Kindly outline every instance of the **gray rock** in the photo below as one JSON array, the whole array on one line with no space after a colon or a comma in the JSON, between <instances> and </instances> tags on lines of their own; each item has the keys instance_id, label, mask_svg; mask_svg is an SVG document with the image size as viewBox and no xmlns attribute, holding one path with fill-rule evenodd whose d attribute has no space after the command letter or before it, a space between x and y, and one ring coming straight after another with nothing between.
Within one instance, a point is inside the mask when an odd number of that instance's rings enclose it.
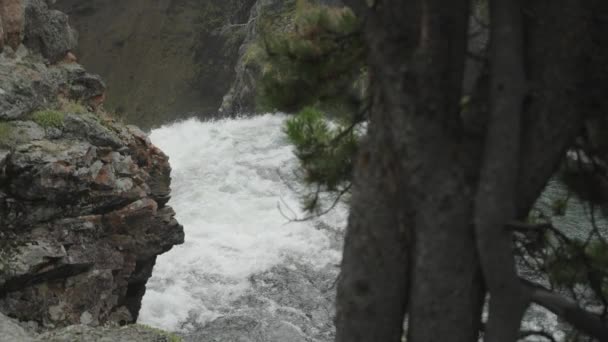
<instances>
[{"instance_id":1,"label":"gray rock","mask_svg":"<svg viewBox=\"0 0 608 342\"><path fill-rule=\"evenodd\" d=\"M133 325L117 328L93 328L83 325L75 325L59 330L46 333L41 335L37 341L52 342L70 342L74 341L83 342L172 342L176 341L175 335L156 329L140 325Z\"/></svg>"},{"instance_id":2,"label":"gray rock","mask_svg":"<svg viewBox=\"0 0 608 342\"><path fill-rule=\"evenodd\" d=\"M293 19L292 14L295 7L295 0L258 0L251 10L250 16L246 28L246 37L239 49L239 57L235 69L236 76L229 90L223 98L219 111L220 115L230 117L242 114L252 114L256 112L256 98L258 87L258 83L262 73L262 69L251 50L256 47L260 39L258 23L265 20L272 22L273 28L279 30L284 30L292 25Z\"/></svg>"},{"instance_id":3,"label":"gray rock","mask_svg":"<svg viewBox=\"0 0 608 342\"><path fill-rule=\"evenodd\" d=\"M208 324L202 332L197 333L184 336L184 341L229 342L307 342L307 340L300 330L295 326L286 321L276 320L268 322L260 321L254 318L246 316L228 316L219 318Z\"/></svg>"},{"instance_id":4,"label":"gray rock","mask_svg":"<svg viewBox=\"0 0 608 342\"><path fill-rule=\"evenodd\" d=\"M69 97L83 102L88 103L97 98L105 96L106 86L100 76L88 73L81 65L74 63L67 63L59 65L66 73L66 77L69 88Z\"/></svg>"},{"instance_id":5,"label":"gray rock","mask_svg":"<svg viewBox=\"0 0 608 342\"><path fill-rule=\"evenodd\" d=\"M20 118L38 108L43 107L52 103L56 97L59 83L43 64L26 62L22 63L16 63L12 61L0 59L0 96L0 119L15 119Z\"/></svg>"},{"instance_id":6,"label":"gray rock","mask_svg":"<svg viewBox=\"0 0 608 342\"><path fill-rule=\"evenodd\" d=\"M77 34L69 25L67 15L59 11L49 9L46 0L27 0L25 8L25 35L24 44L33 51L41 54L53 63L57 62L65 57L66 53L74 49L77 44Z\"/></svg>"},{"instance_id":7,"label":"gray rock","mask_svg":"<svg viewBox=\"0 0 608 342\"><path fill-rule=\"evenodd\" d=\"M329 265L318 270L313 266L289 262L250 277L252 287L247 293L231 303L229 312L222 316L202 326L194 320L186 322L194 327L191 333L184 335L184 341L191 342L206 341L229 342L279 342L286 341L329 342L334 340L335 330L333 323L334 313L335 283L339 268Z\"/></svg>"},{"instance_id":8,"label":"gray rock","mask_svg":"<svg viewBox=\"0 0 608 342\"><path fill-rule=\"evenodd\" d=\"M34 342L35 338L34 334L28 332L15 321L4 315L0 312L0 342Z\"/></svg>"},{"instance_id":9,"label":"gray rock","mask_svg":"<svg viewBox=\"0 0 608 342\"><path fill-rule=\"evenodd\" d=\"M96 116L92 114L79 115L73 114L67 114L64 119L65 131L69 132L73 136L82 137L94 145L102 147L107 146L114 148L119 149L125 146L124 142L120 139L118 135L107 127L101 124Z\"/></svg>"},{"instance_id":10,"label":"gray rock","mask_svg":"<svg viewBox=\"0 0 608 342\"><path fill-rule=\"evenodd\" d=\"M79 64L62 64L47 66L43 63L32 60L23 61L0 58L0 119L10 120L22 119L28 114L39 109L53 108L56 104L59 95L66 96L72 100L96 107L98 101L104 98L105 86L98 76L87 73Z\"/></svg>"},{"instance_id":11,"label":"gray rock","mask_svg":"<svg viewBox=\"0 0 608 342\"><path fill-rule=\"evenodd\" d=\"M142 325L130 325L122 327L91 327L85 324L76 325L54 330L40 334L35 333L33 329L25 327L25 324L16 321L0 313L0 342L110 342L179 342L179 336L158 329ZM87 322L89 316L88 312L82 314ZM62 311L58 310L56 314L60 315Z\"/></svg>"},{"instance_id":12,"label":"gray rock","mask_svg":"<svg viewBox=\"0 0 608 342\"><path fill-rule=\"evenodd\" d=\"M95 326L116 318L130 323L136 319L147 280L150 276L156 256L170 249L173 245L183 242L183 229L174 219L174 210L163 205L169 190L170 169L166 156L146 140L130 134L128 129L112 123L102 123L87 116L66 115L66 119L83 125L79 132L67 131L76 127L66 122L66 138L51 140L45 137L18 145L4 156L4 185L0 187L0 232L5 237L0 260L0 309L17 317L33 319L48 327L87 322ZM14 127L27 127L36 132L31 123L17 121ZM155 194L149 184L167 184ZM129 317L113 314L121 310L129 313Z\"/></svg>"},{"instance_id":13,"label":"gray rock","mask_svg":"<svg viewBox=\"0 0 608 342\"><path fill-rule=\"evenodd\" d=\"M93 113L41 113L55 119L50 124L36 115L29 116L35 110L55 110L68 101L80 102L94 109L104 97L105 86L98 76L89 74L79 65L70 60L47 66L43 57L55 62L72 47L74 37L64 14L48 9L46 0L26 0L26 42L31 51L18 50L9 57L7 51L0 56L0 312L19 319L36 322L42 330L78 324L96 326L114 323L128 323L136 321L145 287L157 256L184 240L183 229L174 218L175 212L166 205L170 191L170 168L167 156L152 144L144 133ZM96 342L99 331L83 327L42 337L40 341L81 340L68 333L74 331ZM122 332L108 331L108 340L119 340Z\"/></svg>"},{"instance_id":14,"label":"gray rock","mask_svg":"<svg viewBox=\"0 0 608 342\"><path fill-rule=\"evenodd\" d=\"M12 139L14 140L15 144L21 144L26 143L37 140L41 140L45 138L47 134L44 129L33 121L16 121L11 124L13 133Z\"/></svg>"}]
</instances>

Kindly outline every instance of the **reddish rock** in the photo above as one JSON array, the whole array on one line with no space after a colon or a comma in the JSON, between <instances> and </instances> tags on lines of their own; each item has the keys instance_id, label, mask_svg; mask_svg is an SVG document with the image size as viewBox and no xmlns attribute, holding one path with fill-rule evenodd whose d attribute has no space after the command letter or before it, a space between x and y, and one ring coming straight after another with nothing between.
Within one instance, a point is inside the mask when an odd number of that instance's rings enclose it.
<instances>
[{"instance_id":1,"label":"reddish rock","mask_svg":"<svg viewBox=\"0 0 608 342\"><path fill-rule=\"evenodd\" d=\"M65 57L64 58L63 62L66 63L76 63L78 61L76 56L71 52L67 52Z\"/></svg>"},{"instance_id":2,"label":"reddish rock","mask_svg":"<svg viewBox=\"0 0 608 342\"><path fill-rule=\"evenodd\" d=\"M24 11L23 0L0 0L0 13L4 34L4 40L5 44L15 49L20 45L23 37L24 25Z\"/></svg>"}]
</instances>

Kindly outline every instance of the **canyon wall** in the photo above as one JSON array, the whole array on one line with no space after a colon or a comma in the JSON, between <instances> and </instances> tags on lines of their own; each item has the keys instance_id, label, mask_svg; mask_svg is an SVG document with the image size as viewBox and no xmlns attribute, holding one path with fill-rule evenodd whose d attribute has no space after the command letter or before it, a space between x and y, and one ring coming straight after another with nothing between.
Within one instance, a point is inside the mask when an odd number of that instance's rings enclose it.
<instances>
[{"instance_id":1,"label":"canyon wall","mask_svg":"<svg viewBox=\"0 0 608 342\"><path fill-rule=\"evenodd\" d=\"M128 0L91 0L87 1L71 0L58 0L53 6L69 14L71 23L79 33L79 46L76 51L80 61L87 69L100 74L108 84L108 99L105 106L124 117L127 123L134 123L146 128L194 114L203 117L210 117L215 115L235 76L234 67L237 61L239 48L245 36L251 8L256 0Z\"/></svg>"}]
</instances>

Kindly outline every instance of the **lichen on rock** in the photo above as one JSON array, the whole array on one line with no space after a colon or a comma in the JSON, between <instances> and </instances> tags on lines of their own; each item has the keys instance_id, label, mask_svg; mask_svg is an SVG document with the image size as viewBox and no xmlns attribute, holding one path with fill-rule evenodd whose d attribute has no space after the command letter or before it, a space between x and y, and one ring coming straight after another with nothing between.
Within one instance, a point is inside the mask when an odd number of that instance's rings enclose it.
<instances>
[{"instance_id":1,"label":"lichen on rock","mask_svg":"<svg viewBox=\"0 0 608 342\"><path fill-rule=\"evenodd\" d=\"M16 22L25 18L19 44L6 47L0 56L0 327L14 325L2 315L33 323L40 331L80 324L83 333L98 336L99 331L84 326L133 323L137 318L141 300L157 256L184 241L183 229L175 219L173 209L167 205L170 195L170 167L167 156L152 144L145 134L134 126L126 126L114 120L99 108L105 96L105 85L98 76L90 74L72 58L64 58L73 46L73 33L64 14L47 8L47 2L40 0L18 0L25 13L20 18L7 17L6 4L17 5L13 0L0 0L1 23ZM60 341L50 333L39 341ZM12 42L6 34L8 26L4 25L4 42Z\"/></svg>"}]
</instances>

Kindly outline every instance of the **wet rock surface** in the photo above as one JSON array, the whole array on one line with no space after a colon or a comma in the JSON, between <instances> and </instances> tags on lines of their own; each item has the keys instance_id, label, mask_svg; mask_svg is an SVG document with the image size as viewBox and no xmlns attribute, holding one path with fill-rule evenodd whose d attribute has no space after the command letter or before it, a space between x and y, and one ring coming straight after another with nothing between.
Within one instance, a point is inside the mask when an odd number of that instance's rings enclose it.
<instances>
[{"instance_id":1,"label":"wet rock surface","mask_svg":"<svg viewBox=\"0 0 608 342\"><path fill-rule=\"evenodd\" d=\"M204 326L193 323L193 332L181 335L184 341L189 342L205 341L222 342L329 342L335 339L335 328L333 324L336 283L339 271L338 265L329 264L319 269L310 265L288 261L265 272L253 275L249 280L251 287L246 294L237 299L230 305L232 309ZM335 235L336 249L341 246L342 232Z\"/></svg>"}]
</instances>

